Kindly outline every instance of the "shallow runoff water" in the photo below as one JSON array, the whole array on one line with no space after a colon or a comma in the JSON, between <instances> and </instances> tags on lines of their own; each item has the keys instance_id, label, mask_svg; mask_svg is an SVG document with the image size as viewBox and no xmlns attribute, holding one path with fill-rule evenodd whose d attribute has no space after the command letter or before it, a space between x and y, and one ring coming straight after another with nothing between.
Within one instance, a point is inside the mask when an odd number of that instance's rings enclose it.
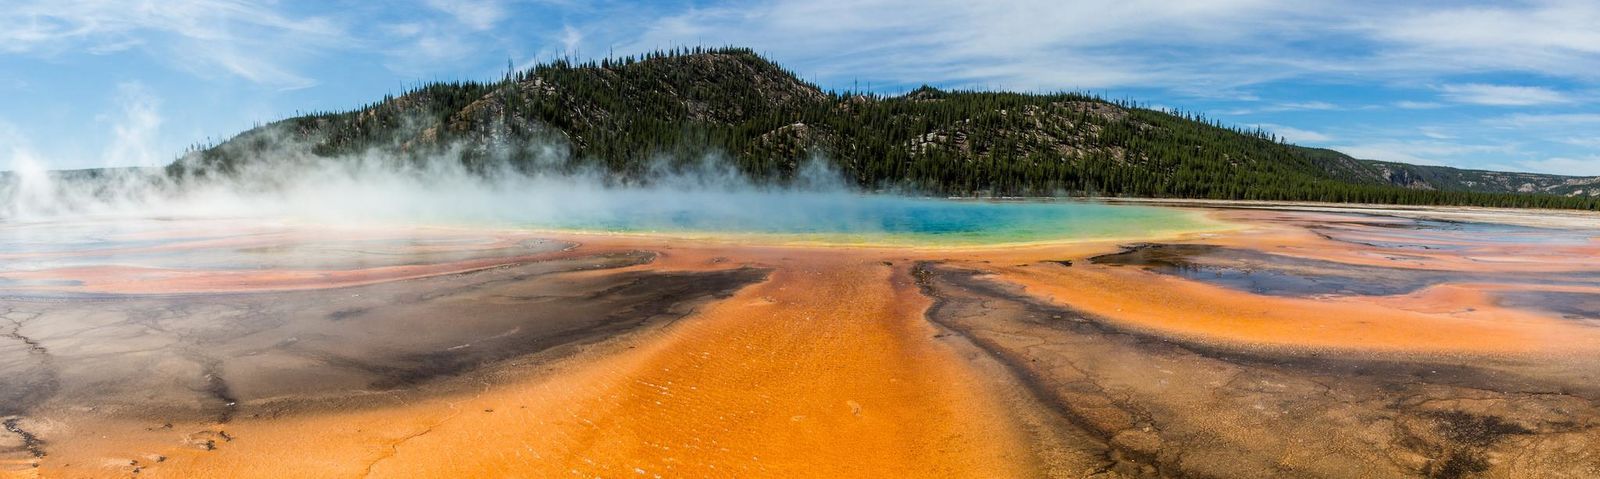
<instances>
[{"instance_id":1,"label":"shallow runoff water","mask_svg":"<svg viewBox=\"0 0 1600 479\"><path fill-rule=\"evenodd\" d=\"M735 202L726 204L700 201L681 203L637 202L634 207L609 209L580 216L562 217L523 225L534 228L591 232L658 234L691 237L737 237L808 243L967 246L1145 237L1218 228L1218 224L1197 212L1171 208L1108 204L1069 200L957 200L865 195L793 195L780 202L745 208Z\"/></svg>"},{"instance_id":2,"label":"shallow runoff water","mask_svg":"<svg viewBox=\"0 0 1600 479\"><path fill-rule=\"evenodd\" d=\"M299 234L332 242L347 242L348 228L362 225L541 230L557 232L655 235L700 240L728 240L737 242L946 247L961 247L1153 237L1185 232L1219 229L1221 224L1196 211L1162 207L1108 204L1077 200L960 200L831 193L762 193L620 192L558 204L493 202L494 208L468 208L442 204L430 210L404 208L342 211L322 216L272 212L239 215L87 216L23 222L0 220L0 255L104 251L111 256L171 243L217 239L273 231L335 225L345 233Z\"/></svg>"}]
</instances>

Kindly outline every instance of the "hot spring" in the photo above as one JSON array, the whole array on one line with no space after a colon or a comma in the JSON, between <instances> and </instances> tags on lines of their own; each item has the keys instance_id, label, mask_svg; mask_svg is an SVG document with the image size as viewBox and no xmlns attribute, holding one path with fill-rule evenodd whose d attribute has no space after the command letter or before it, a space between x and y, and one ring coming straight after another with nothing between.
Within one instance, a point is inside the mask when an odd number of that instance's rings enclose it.
<instances>
[{"instance_id":1,"label":"hot spring","mask_svg":"<svg viewBox=\"0 0 1600 479\"><path fill-rule=\"evenodd\" d=\"M1085 201L1026 201L933 199L875 195L776 193L756 198L709 193L663 201L640 198L627 208L583 209L516 226L545 230L678 236L702 239L722 237L787 242L862 245L972 246L1145 237L1216 228L1218 224L1195 212L1169 208L1107 204Z\"/></svg>"},{"instance_id":2,"label":"hot spring","mask_svg":"<svg viewBox=\"0 0 1600 479\"><path fill-rule=\"evenodd\" d=\"M116 230L152 228L169 231L180 225L129 226L152 219L171 221L235 221L344 226L452 227L647 235L763 242L880 245L972 246L1147 237L1214 228L1219 224L1194 211L1163 207L1115 205L1083 200L959 200L861 193L821 161L807 162L791 181L776 185L755 181L722 163L709 160L679 169L653 173L647 183L619 184L604 172L551 173L510 171L468 172L459 161L437 161L409 168L390 161L357 158L303 162L264 161L234 175L197 181L179 181L158 170L126 170L88 179L38 173L0 179L0 227L9 233L0 243L16 243L38 234L22 234L18 227L48 236L54 247L79 248L59 235L111 238ZM71 229L48 227L51 223L76 223Z\"/></svg>"}]
</instances>

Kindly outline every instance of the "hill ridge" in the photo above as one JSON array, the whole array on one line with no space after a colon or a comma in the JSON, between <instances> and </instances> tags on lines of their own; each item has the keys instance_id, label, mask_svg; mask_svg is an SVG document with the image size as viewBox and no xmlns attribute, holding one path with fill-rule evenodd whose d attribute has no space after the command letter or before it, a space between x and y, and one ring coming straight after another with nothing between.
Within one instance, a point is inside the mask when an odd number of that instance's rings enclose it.
<instances>
[{"instance_id":1,"label":"hill ridge","mask_svg":"<svg viewBox=\"0 0 1600 479\"><path fill-rule=\"evenodd\" d=\"M550 167L553 152L561 167L597 166L621 178L643 178L655 162L696 160L707 155L723 155L738 169L758 180L784 181L809 157L826 157L861 188L909 190L944 195L1043 196L1066 194L1154 197L1579 208L1600 210L1600 178L1478 171L1357 159L1333 150L1295 146L1266 131L1230 127L1196 113L1154 110L1081 93L1040 94L941 90L927 85L902 95L825 91L750 50L741 48L689 48L578 64L563 59L506 75L500 81L435 83L351 111L304 115L255 128L217 145L195 149L168 168L173 173L227 174L291 140L312 155L330 157L379 150L416 161L455 147L468 165L504 162L519 168Z\"/></svg>"}]
</instances>

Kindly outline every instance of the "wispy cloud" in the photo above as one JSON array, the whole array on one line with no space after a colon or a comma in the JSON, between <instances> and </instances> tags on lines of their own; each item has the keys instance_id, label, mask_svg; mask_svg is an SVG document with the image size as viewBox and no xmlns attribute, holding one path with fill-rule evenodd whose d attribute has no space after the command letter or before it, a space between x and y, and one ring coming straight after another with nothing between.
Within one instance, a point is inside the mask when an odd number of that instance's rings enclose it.
<instances>
[{"instance_id":1,"label":"wispy cloud","mask_svg":"<svg viewBox=\"0 0 1600 479\"><path fill-rule=\"evenodd\" d=\"M1596 150L1600 150L1600 136L1574 136L1570 137L1560 138L1556 141L1567 144Z\"/></svg>"},{"instance_id":2,"label":"wispy cloud","mask_svg":"<svg viewBox=\"0 0 1600 479\"><path fill-rule=\"evenodd\" d=\"M1366 36L1392 47L1374 56L1391 67L1404 71L1459 72L1508 71L1536 72L1545 75L1594 79L1600 76L1600 33L1600 3L1584 0L1529 1L1447 4L1442 6L1418 3L1372 11L1369 5L1367 18L1358 24Z\"/></svg>"},{"instance_id":3,"label":"wispy cloud","mask_svg":"<svg viewBox=\"0 0 1600 479\"><path fill-rule=\"evenodd\" d=\"M560 39L563 47L564 51L574 52L578 50L582 43L584 36L581 31L571 25L565 25Z\"/></svg>"},{"instance_id":4,"label":"wispy cloud","mask_svg":"<svg viewBox=\"0 0 1600 479\"><path fill-rule=\"evenodd\" d=\"M1402 109L1419 110L1441 108L1447 105L1437 102L1430 102L1418 101L1405 100L1394 103L1395 106Z\"/></svg>"},{"instance_id":5,"label":"wispy cloud","mask_svg":"<svg viewBox=\"0 0 1600 479\"><path fill-rule=\"evenodd\" d=\"M1425 137L1437 140L1452 140L1458 138L1456 135L1443 128L1435 126L1422 126L1417 129L1420 134Z\"/></svg>"},{"instance_id":6,"label":"wispy cloud","mask_svg":"<svg viewBox=\"0 0 1600 479\"><path fill-rule=\"evenodd\" d=\"M834 79L849 75L876 76L879 80L906 83L934 81L963 86L1051 89L1177 84L1180 77L1187 86L1237 83L1217 80L1245 69L1260 72L1259 59L1243 55L1236 64L1197 68L1192 59L1165 48L1144 48L1156 43L1208 46L1253 44L1261 30L1249 26L1276 22L1270 17L1298 7L1262 0L1182 2L1092 0L1073 4L1038 0L1015 0L996 4L943 0L931 2L896 1L780 0L694 10L656 20L628 45L634 51L691 43L754 45L786 59L799 60L816 73Z\"/></svg>"},{"instance_id":7,"label":"wispy cloud","mask_svg":"<svg viewBox=\"0 0 1600 479\"><path fill-rule=\"evenodd\" d=\"M30 96L54 95L64 100L1 111L12 119L37 118L84 93L57 89L51 76L36 76L13 65L92 64L108 84L139 79L153 101L147 111L291 111L298 108L345 107L372 99L373 90L428 77L494 78L508 57L523 67L561 55L629 54L682 45L748 45L825 87L873 86L885 92L926 83L949 87L1046 91L1084 89L1226 117L1241 124L1260 124L1296 142L1345 145L1357 156L1432 163L1513 165L1536 158L1584 158L1597 146L1585 142L1600 125L1600 28L1600 3L1584 0L1477 0L1405 3L1359 0L1335 4L1262 0L998 0L980 3L956 0L709 0L684 3L607 0L402 0L404 5L233 0L116 1L112 0L0 0L0 90L26 87ZM220 132L205 119L156 115L157 130ZM102 104L74 105L81 114L48 129L25 125L29 131L71 131L67 125L89 123ZM78 156L114 149L130 131L112 131ZM129 64L179 70L183 81L163 80L171 72L126 71ZM108 124L138 125L122 107L114 107ZM222 86L204 97L186 89L195 85ZM1491 144L1513 145L1530 151L1485 151Z\"/></svg>"},{"instance_id":8,"label":"wispy cloud","mask_svg":"<svg viewBox=\"0 0 1600 479\"><path fill-rule=\"evenodd\" d=\"M1553 113L1549 114L1535 113L1518 113L1499 117L1487 119L1483 122L1491 126L1503 128L1519 128L1538 127L1542 128L1555 127L1569 127L1574 126L1588 128L1595 126L1600 126L1600 113Z\"/></svg>"},{"instance_id":9,"label":"wispy cloud","mask_svg":"<svg viewBox=\"0 0 1600 479\"><path fill-rule=\"evenodd\" d=\"M157 3L81 0L37 1L26 0L0 8L0 51L15 54L51 56L74 52L108 54L134 49L149 49L154 57L201 75L220 71L254 82L280 88L303 88L316 82L292 67L296 57L344 43L346 34L339 25L325 18L286 15L268 6L232 0L174 0Z\"/></svg>"},{"instance_id":10,"label":"wispy cloud","mask_svg":"<svg viewBox=\"0 0 1600 479\"><path fill-rule=\"evenodd\" d=\"M518 12L533 4L494 0L415 0L421 8L374 28L345 28L374 22L359 12L327 11L320 15L295 15L285 5L237 0L175 0L158 4L102 0L25 1L0 11L0 52L40 54L70 50L106 53L136 49L157 49L180 62L198 62L194 70L218 69L257 82L289 87L312 85L317 79L296 68L296 59L320 49L350 48L381 52L395 71L412 74L443 61L484 54L485 47L541 40L518 50L610 52L615 46L628 53L686 44L747 45L773 54L807 73L837 82L866 78L893 85L929 82L965 87L1043 90L1154 87L1202 98L1224 91L1247 97L1249 86L1283 80L1357 77L1414 81L1451 74L1514 71L1593 79L1600 71L1600 6L1582 1L1394 6L1385 2L1359 1L1336 6L1262 0L1212 0L1175 3L1155 0L1001 0L979 3L951 0L761 0L733 4L712 2L656 15L631 15L626 12L661 8L605 2L567 5L546 0L538 12ZM1553 103L1561 94L1532 87L1468 84L1455 97L1478 104L1523 105ZM532 15L559 18L574 10L587 12L587 20L558 20L553 31L514 32L506 29L515 17ZM1428 108L1428 102L1399 102L1400 108Z\"/></svg>"},{"instance_id":11,"label":"wispy cloud","mask_svg":"<svg viewBox=\"0 0 1600 479\"><path fill-rule=\"evenodd\" d=\"M1286 126L1274 124L1259 124L1254 126L1274 133L1292 143L1307 144L1317 144L1324 143L1334 140L1332 136L1325 133Z\"/></svg>"},{"instance_id":12,"label":"wispy cloud","mask_svg":"<svg viewBox=\"0 0 1600 479\"><path fill-rule=\"evenodd\" d=\"M1323 101L1308 101L1304 102L1287 102L1276 105L1276 108L1284 111L1305 110L1333 110L1341 108L1337 105Z\"/></svg>"},{"instance_id":13,"label":"wispy cloud","mask_svg":"<svg viewBox=\"0 0 1600 479\"><path fill-rule=\"evenodd\" d=\"M1466 144L1446 141L1426 140L1374 140L1376 141L1345 144L1332 147L1356 158L1429 165L1465 166L1459 161L1463 155L1490 155L1502 157L1518 153L1516 145L1506 144Z\"/></svg>"},{"instance_id":14,"label":"wispy cloud","mask_svg":"<svg viewBox=\"0 0 1600 479\"><path fill-rule=\"evenodd\" d=\"M1284 102L1271 104L1263 106L1228 110L1221 112L1230 115L1249 115L1261 113L1267 113L1297 111L1327 111L1344 109L1344 107L1324 101L1304 101L1302 102Z\"/></svg>"},{"instance_id":15,"label":"wispy cloud","mask_svg":"<svg viewBox=\"0 0 1600 479\"><path fill-rule=\"evenodd\" d=\"M101 121L111 123L112 141L101 158L106 166L158 166L171 158L158 155L157 138L163 119L159 112L160 100L144 84L137 82L125 82L117 86L116 113L100 117Z\"/></svg>"},{"instance_id":16,"label":"wispy cloud","mask_svg":"<svg viewBox=\"0 0 1600 479\"><path fill-rule=\"evenodd\" d=\"M751 45L802 63L826 77L852 73L901 82L940 81L962 85L1038 89L1129 87L1159 87L1197 95L1287 79L1417 82L1451 75L1509 71L1593 80L1600 71L1600 5L1581 1L1393 5L1389 2L1361 1L1333 5L1247 0L1180 2L1093 0L1078 1L1000 0L995 2L921 1L772 0L695 9L656 19L628 44L633 51L690 43Z\"/></svg>"},{"instance_id":17,"label":"wispy cloud","mask_svg":"<svg viewBox=\"0 0 1600 479\"><path fill-rule=\"evenodd\" d=\"M452 17L462 26L479 31L493 29L507 14L505 7L501 2L492 0L480 0L476 1L462 0L426 0L427 6L445 13Z\"/></svg>"},{"instance_id":18,"label":"wispy cloud","mask_svg":"<svg viewBox=\"0 0 1600 479\"><path fill-rule=\"evenodd\" d=\"M450 0L421 0L426 14L409 17L404 21L391 24L379 29L380 37L376 42L387 59L385 66L396 72L412 76L436 70L442 65L462 65L476 62L480 57L498 49L507 34L500 29L511 14L504 1L489 0L454 1Z\"/></svg>"},{"instance_id":19,"label":"wispy cloud","mask_svg":"<svg viewBox=\"0 0 1600 479\"><path fill-rule=\"evenodd\" d=\"M1458 102L1494 106L1527 106L1563 103L1571 101L1567 95L1546 87L1511 85L1501 85L1474 83L1472 84L1450 84L1437 87L1445 97Z\"/></svg>"},{"instance_id":20,"label":"wispy cloud","mask_svg":"<svg viewBox=\"0 0 1600 479\"><path fill-rule=\"evenodd\" d=\"M1518 166L1527 171L1574 176L1600 176L1600 154L1581 157L1557 157L1539 160L1519 161Z\"/></svg>"}]
</instances>

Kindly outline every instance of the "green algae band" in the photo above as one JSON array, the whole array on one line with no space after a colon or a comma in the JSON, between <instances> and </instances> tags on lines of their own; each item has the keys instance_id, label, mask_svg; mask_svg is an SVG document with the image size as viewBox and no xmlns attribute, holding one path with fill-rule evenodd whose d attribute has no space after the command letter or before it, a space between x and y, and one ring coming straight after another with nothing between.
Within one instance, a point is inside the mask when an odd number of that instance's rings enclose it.
<instances>
[{"instance_id":1,"label":"green algae band","mask_svg":"<svg viewBox=\"0 0 1600 479\"><path fill-rule=\"evenodd\" d=\"M591 209L583 218L524 226L553 229L619 233L646 233L691 236L757 236L790 241L850 244L984 245L1140 237L1214 228L1216 223L1195 212L1169 208L1104 204L1084 201L943 200L867 195L807 194L762 195L755 204L740 196L698 198L685 202L638 201L631 208L607 208L598 216Z\"/></svg>"}]
</instances>

